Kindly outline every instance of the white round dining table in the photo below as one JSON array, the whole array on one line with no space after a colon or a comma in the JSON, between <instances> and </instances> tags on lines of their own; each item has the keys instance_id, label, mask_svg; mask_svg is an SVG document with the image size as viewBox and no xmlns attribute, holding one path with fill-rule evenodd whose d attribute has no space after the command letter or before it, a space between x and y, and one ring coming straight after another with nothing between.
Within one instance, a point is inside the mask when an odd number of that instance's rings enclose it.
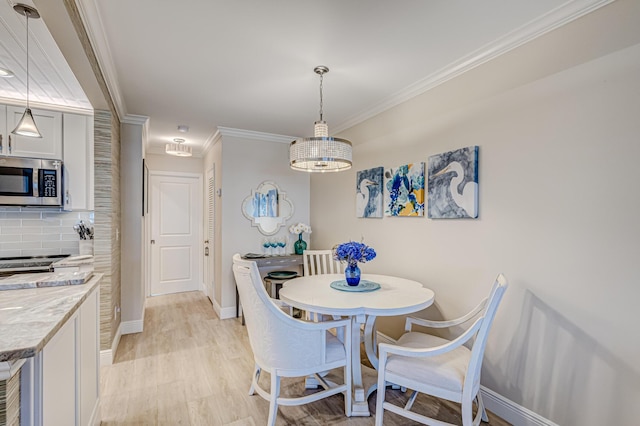
<instances>
[{"instance_id":1,"label":"white round dining table","mask_svg":"<svg viewBox=\"0 0 640 426\"><path fill-rule=\"evenodd\" d=\"M316 313L337 316L349 316L352 321L352 358L353 390L353 416L369 416L367 397L370 392L365 392L362 375L362 368L360 360L360 325L365 324L364 341L367 355L372 365L377 368L377 359L375 347L375 318L381 316L392 316L410 314L426 308L432 304L435 296L434 292L416 281L387 275L363 274L360 279L379 284L379 289L367 292L338 290L331 287L331 283L344 280L344 274L322 274L295 278L284 283L279 295L281 300L297 308Z\"/></svg>"}]
</instances>

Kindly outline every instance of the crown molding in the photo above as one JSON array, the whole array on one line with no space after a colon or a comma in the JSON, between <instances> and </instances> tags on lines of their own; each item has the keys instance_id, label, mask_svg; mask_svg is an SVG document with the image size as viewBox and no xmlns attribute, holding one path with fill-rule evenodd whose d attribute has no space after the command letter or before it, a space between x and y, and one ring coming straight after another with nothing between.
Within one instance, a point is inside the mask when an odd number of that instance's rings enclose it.
<instances>
[{"instance_id":1,"label":"crown molding","mask_svg":"<svg viewBox=\"0 0 640 426\"><path fill-rule=\"evenodd\" d=\"M249 139L253 139L262 141L282 143L290 143L297 138L295 137L254 131L239 129L223 127L218 127L217 133L219 132L222 136L237 137Z\"/></svg>"},{"instance_id":2,"label":"crown molding","mask_svg":"<svg viewBox=\"0 0 640 426\"><path fill-rule=\"evenodd\" d=\"M353 116L333 127L333 132L338 133L361 123L370 118L422 94L456 77L539 37L589 13L615 1L616 0L571 0L542 16L500 37L494 41L476 50L470 54L446 66L413 84L405 88L383 101Z\"/></svg>"},{"instance_id":3,"label":"crown molding","mask_svg":"<svg viewBox=\"0 0 640 426\"><path fill-rule=\"evenodd\" d=\"M119 118L122 120L127 116L126 106L122 97L115 67L113 63L109 45L107 39L101 17L97 7L96 0L75 0L77 7L90 42L93 48L113 103Z\"/></svg>"},{"instance_id":4,"label":"crown molding","mask_svg":"<svg viewBox=\"0 0 640 426\"><path fill-rule=\"evenodd\" d=\"M221 134L219 129L217 129L205 142L201 151L203 155L210 149L218 142L222 139L222 134Z\"/></svg>"},{"instance_id":5,"label":"crown molding","mask_svg":"<svg viewBox=\"0 0 640 426\"><path fill-rule=\"evenodd\" d=\"M148 126L149 118L148 116L136 115L131 114L127 114L120 119L121 124L130 124L135 125Z\"/></svg>"}]
</instances>

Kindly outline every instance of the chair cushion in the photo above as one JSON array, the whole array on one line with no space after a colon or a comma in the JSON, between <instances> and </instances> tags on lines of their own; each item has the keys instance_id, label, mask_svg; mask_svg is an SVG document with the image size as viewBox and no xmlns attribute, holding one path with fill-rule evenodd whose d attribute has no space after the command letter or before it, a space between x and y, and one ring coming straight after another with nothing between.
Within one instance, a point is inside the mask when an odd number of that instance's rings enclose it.
<instances>
[{"instance_id":1,"label":"chair cushion","mask_svg":"<svg viewBox=\"0 0 640 426\"><path fill-rule=\"evenodd\" d=\"M346 354L344 345L336 336L328 332L327 331L326 344L326 362L331 363L340 360L345 359Z\"/></svg>"},{"instance_id":2,"label":"chair cushion","mask_svg":"<svg viewBox=\"0 0 640 426\"><path fill-rule=\"evenodd\" d=\"M449 390L455 392L462 392L463 383L470 359L471 353L468 348L462 346L441 355L416 358L396 355L390 355L387 362L386 371L399 375L407 377L425 384ZM396 345L412 348L426 348L438 346L449 343L449 340L419 332L409 332L400 337Z\"/></svg>"}]
</instances>

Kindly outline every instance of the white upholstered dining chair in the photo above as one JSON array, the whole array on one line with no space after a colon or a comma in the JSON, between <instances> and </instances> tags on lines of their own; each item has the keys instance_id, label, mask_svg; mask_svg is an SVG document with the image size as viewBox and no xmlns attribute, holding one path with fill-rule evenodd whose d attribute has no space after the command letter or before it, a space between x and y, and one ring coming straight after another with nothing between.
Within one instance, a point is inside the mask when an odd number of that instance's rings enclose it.
<instances>
[{"instance_id":1,"label":"white upholstered dining chair","mask_svg":"<svg viewBox=\"0 0 640 426\"><path fill-rule=\"evenodd\" d=\"M450 424L410 411L418 393L424 393L461 404L462 426L478 425L481 420L489 421L479 392L482 360L489 331L499 304L508 285L505 277L501 273L497 278L488 297L467 314L457 319L448 321L434 321L408 317L405 326L406 333L401 336L395 344L380 343L379 348L379 358L376 415L375 426L382 426L385 409L423 424L442 426ZM411 330L413 324L433 328L441 328L456 327L475 318L474 322L457 338L450 340ZM394 384L410 389L412 393L405 407L400 407L385 401L385 384ZM477 414L473 416L473 401L477 404ZM470 348L462 345L470 341Z\"/></svg>"},{"instance_id":2,"label":"white upholstered dining chair","mask_svg":"<svg viewBox=\"0 0 640 426\"><path fill-rule=\"evenodd\" d=\"M351 416L352 391L351 380L351 320L328 321L319 323L303 321L289 316L280 310L268 295L262 283L256 263L252 261L244 260L237 253L233 258L233 270L245 316L248 335L254 356L255 368L249 394L252 395L256 392L270 403L268 425L274 425L276 420L278 405L302 405L340 393L344 393L345 412L346 416ZM296 398L280 396L281 377L303 377L311 374L315 375L323 390ZM344 383L339 385L331 382L317 374L341 367L344 371ZM271 373L270 391L261 388L258 382L262 371ZM342 329L345 334L344 343L328 331L333 328Z\"/></svg>"}]
</instances>

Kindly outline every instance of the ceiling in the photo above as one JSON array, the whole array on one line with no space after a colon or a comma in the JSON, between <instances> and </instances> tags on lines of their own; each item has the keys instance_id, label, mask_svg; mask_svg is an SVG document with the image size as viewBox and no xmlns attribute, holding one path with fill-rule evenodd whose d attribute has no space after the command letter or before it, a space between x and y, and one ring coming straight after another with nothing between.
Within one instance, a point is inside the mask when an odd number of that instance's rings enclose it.
<instances>
[{"instance_id":1,"label":"ceiling","mask_svg":"<svg viewBox=\"0 0 640 426\"><path fill-rule=\"evenodd\" d=\"M319 114L319 77L312 71L316 65L327 65L331 71L324 76L324 116L332 135L427 90L613 0L488 0L480 1L456 0L348 0L309 1L305 0L185 0L181 1L133 0L76 0L119 115L149 116L149 152L162 152L163 145L176 137L184 137L197 155L212 140L218 130L243 133L258 132L284 136L283 142L298 136L310 136ZM91 107L41 20L29 22L34 42L30 44L32 101L81 109ZM10 67L17 75L10 79L0 79L0 98L23 100L27 89L24 84L24 18L12 11L9 0L0 0L0 67ZM191 129L184 135L176 130L181 123Z\"/></svg>"}]
</instances>

